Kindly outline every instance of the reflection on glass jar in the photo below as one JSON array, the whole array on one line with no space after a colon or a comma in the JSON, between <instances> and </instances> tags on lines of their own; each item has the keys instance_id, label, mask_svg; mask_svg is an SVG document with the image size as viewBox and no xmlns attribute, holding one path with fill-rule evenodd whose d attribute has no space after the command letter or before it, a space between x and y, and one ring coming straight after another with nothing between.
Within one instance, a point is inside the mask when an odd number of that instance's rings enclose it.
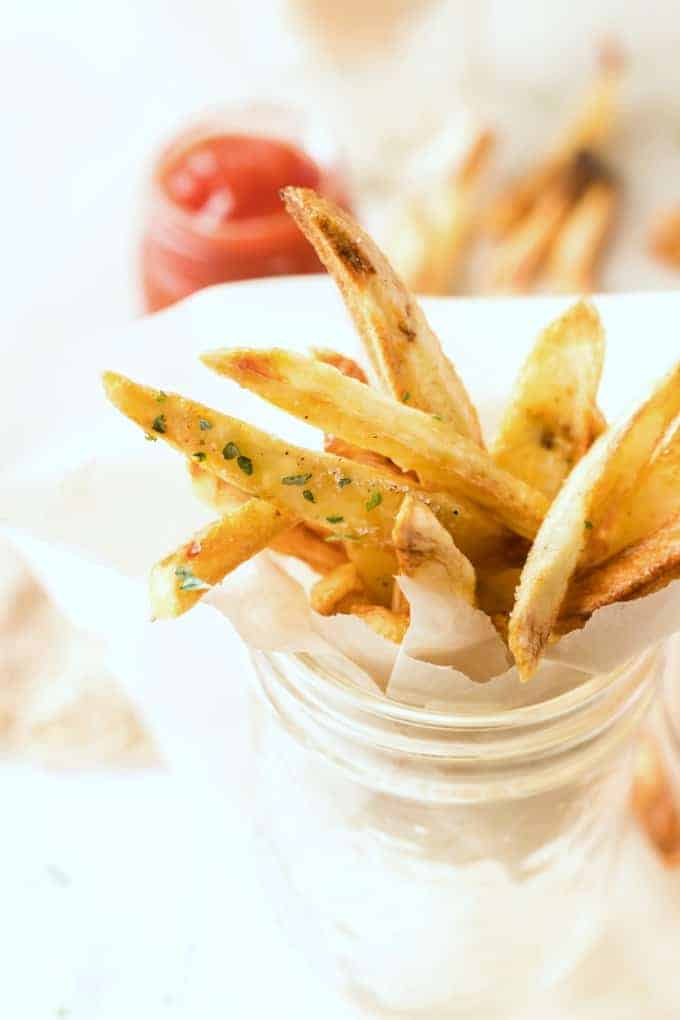
<instances>
[{"instance_id":1,"label":"reflection on glass jar","mask_svg":"<svg viewBox=\"0 0 680 1020\"><path fill-rule=\"evenodd\" d=\"M597 678L552 701L499 714L454 716L413 709L360 691L332 665L304 656L254 653L258 683L253 695L257 842L262 870L286 931L308 957L358 1006L379 1017L451 1017L457 1010L482 1009L505 1016L537 987L550 985L570 969L599 933L626 811L631 775L631 739L653 696L657 657L652 652L611 676Z\"/></svg>"}]
</instances>

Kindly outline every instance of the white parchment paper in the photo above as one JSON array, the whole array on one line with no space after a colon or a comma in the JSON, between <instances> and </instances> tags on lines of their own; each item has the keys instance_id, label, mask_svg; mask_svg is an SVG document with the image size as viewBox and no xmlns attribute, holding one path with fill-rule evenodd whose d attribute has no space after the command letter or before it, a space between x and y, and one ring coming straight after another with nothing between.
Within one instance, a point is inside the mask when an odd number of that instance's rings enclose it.
<instances>
[{"instance_id":1,"label":"white parchment paper","mask_svg":"<svg viewBox=\"0 0 680 1020\"><path fill-rule=\"evenodd\" d=\"M162 443L146 444L140 431L105 402L98 376L107 367L158 387L181 392L307 445L319 445L318 433L206 370L197 359L200 352L224 345L290 346L300 350L319 343L357 354L357 340L329 279L268 280L215 288L161 314L54 353L46 343L10 367L4 428L6 461L0 473L0 515L5 534L19 548L55 600L77 622L106 641L112 662L155 730L169 730L175 746L191 744L190 733L219 732L220 712L229 708L223 692L246 668L242 640L254 648L342 655L355 663L356 683L412 704L446 708L513 707L550 697L598 673L610 670L680 629L680 581L639 602L609 607L596 614L586 627L553 645L533 682L521 686L503 644L486 617L444 590L427 590L412 580L400 579L412 611L412 623L400 649L382 639L360 621L349 617L322 618L310 610L304 590L310 579L287 569L285 558L264 554L235 572L198 607L177 622L149 623L145 578L150 566L210 517L192 495L182 460ZM430 317L479 406L487 433L491 431L519 366L539 329L566 305L566 301L429 301ZM603 298L598 302L608 333L608 360L603 389L603 407L610 416L623 408L642 384L660 376L677 356L680 298L670 295ZM645 359L636 340L645 329Z\"/></svg>"}]
</instances>

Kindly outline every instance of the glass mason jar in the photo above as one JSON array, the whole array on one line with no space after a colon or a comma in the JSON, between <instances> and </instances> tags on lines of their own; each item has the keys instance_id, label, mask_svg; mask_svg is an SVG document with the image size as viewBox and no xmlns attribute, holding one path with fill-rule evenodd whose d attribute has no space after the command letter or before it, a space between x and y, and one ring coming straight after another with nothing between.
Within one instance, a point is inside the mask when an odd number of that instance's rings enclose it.
<instances>
[{"instance_id":1,"label":"glass mason jar","mask_svg":"<svg viewBox=\"0 0 680 1020\"><path fill-rule=\"evenodd\" d=\"M549 702L494 714L456 715L420 710L359 690L335 663L301 655L254 652L257 681L253 690L254 796L257 853L266 884L289 937L354 1005L374 1016L437 1019L484 1008L483 1016L505 1015L535 988L550 986L573 966L599 933L630 794L633 737L654 693L658 653L650 652L611 675L597 677Z\"/></svg>"}]
</instances>

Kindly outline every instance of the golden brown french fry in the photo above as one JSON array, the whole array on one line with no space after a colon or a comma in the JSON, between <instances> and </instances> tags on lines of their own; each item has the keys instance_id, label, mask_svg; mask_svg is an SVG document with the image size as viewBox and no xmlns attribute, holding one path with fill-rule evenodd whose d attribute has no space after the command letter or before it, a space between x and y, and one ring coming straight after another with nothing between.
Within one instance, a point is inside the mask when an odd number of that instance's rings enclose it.
<instances>
[{"instance_id":1,"label":"golden brown french fry","mask_svg":"<svg viewBox=\"0 0 680 1020\"><path fill-rule=\"evenodd\" d=\"M352 358L331 349L315 347L311 349L312 356L317 360L334 367L344 375L365 384L369 383L368 377L361 366Z\"/></svg>"},{"instance_id":2,"label":"golden brown french fry","mask_svg":"<svg viewBox=\"0 0 680 1020\"><path fill-rule=\"evenodd\" d=\"M429 509L411 496L406 496L395 521L393 539L397 559L401 573L426 583L438 583L443 574L448 587L471 605L475 604L476 575L474 567L455 545L452 538Z\"/></svg>"},{"instance_id":3,"label":"golden brown french fry","mask_svg":"<svg viewBox=\"0 0 680 1020\"><path fill-rule=\"evenodd\" d=\"M392 251L393 263L410 290L421 294L440 295L450 293L461 270L462 264L477 226L475 201L481 175L488 161L493 143L493 134L489 131L482 131L476 136L461 165L439 186L411 201L405 209L396 228Z\"/></svg>"},{"instance_id":4,"label":"golden brown french fry","mask_svg":"<svg viewBox=\"0 0 680 1020\"><path fill-rule=\"evenodd\" d=\"M599 180L589 186L577 202L559 231L551 250L548 262L547 273L549 287L553 290L568 293L585 294L597 289L600 260L612 229L619 200L618 191L613 181Z\"/></svg>"},{"instance_id":5,"label":"golden brown french fry","mask_svg":"<svg viewBox=\"0 0 680 1020\"><path fill-rule=\"evenodd\" d=\"M601 436L570 474L551 507L529 553L522 574L509 624L509 643L522 680L528 680L535 670L556 622L566 591L579 562L587 551L590 534L594 532L609 507L619 505L623 496L633 488L640 471L680 410L680 361L644 401L628 417Z\"/></svg>"},{"instance_id":6,"label":"golden brown french fry","mask_svg":"<svg viewBox=\"0 0 680 1020\"><path fill-rule=\"evenodd\" d=\"M400 644L409 626L409 616L404 613L397 613L380 605L356 604L351 607L351 613L361 619L379 635L392 643Z\"/></svg>"},{"instance_id":7,"label":"golden brown french fry","mask_svg":"<svg viewBox=\"0 0 680 1020\"><path fill-rule=\"evenodd\" d=\"M591 443L593 427L593 412L603 364L605 346L604 335L599 316L591 305L581 301L548 326L539 337L523 366L516 382L492 450L492 456L498 465L550 498L554 497L576 462L585 454Z\"/></svg>"},{"instance_id":8,"label":"golden brown french fry","mask_svg":"<svg viewBox=\"0 0 680 1020\"><path fill-rule=\"evenodd\" d=\"M632 807L639 824L659 853L664 864L669 868L680 867L680 802L676 799L661 749L652 734L648 732L640 743L637 752L635 772L632 794Z\"/></svg>"},{"instance_id":9,"label":"golden brown french fry","mask_svg":"<svg viewBox=\"0 0 680 1020\"><path fill-rule=\"evenodd\" d=\"M235 568L265 548L282 530L290 527L293 520L291 516L259 500L249 500L232 512L202 529L175 551L158 562L152 569L149 581L149 591L153 617L157 619L166 619L180 616L195 605L211 587L218 584Z\"/></svg>"},{"instance_id":10,"label":"golden brown french fry","mask_svg":"<svg viewBox=\"0 0 680 1020\"><path fill-rule=\"evenodd\" d=\"M283 190L286 207L312 245L339 287L381 384L398 400L408 399L412 406L439 416L463 435L481 445L482 439L477 413L456 371L443 352L439 341L430 328L421 309L373 241L346 212L308 189L288 187Z\"/></svg>"},{"instance_id":11,"label":"golden brown french fry","mask_svg":"<svg viewBox=\"0 0 680 1020\"><path fill-rule=\"evenodd\" d=\"M650 249L652 254L671 268L677 270L680 266L680 209L673 209L658 216L652 227L650 238Z\"/></svg>"},{"instance_id":12,"label":"golden brown french fry","mask_svg":"<svg viewBox=\"0 0 680 1020\"><path fill-rule=\"evenodd\" d=\"M379 546L356 542L347 542L346 547L346 555L356 568L368 598L374 603L388 607L392 605L392 596L394 584L394 578L398 570L397 560L393 549L388 546Z\"/></svg>"},{"instance_id":13,"label":"golden brown french fry","mask_svg":"<svg viewBox=\"0 0 680 1020\"><path fill-rule=\"evenodd\" d=\"M526 215L542 192L549 187L566 163L580 150L598 148L611 134L619 115L619 98L624 68L623 57L615 48L609 47L601 52L598 74L585 96L579 108L547 155L536 168L510 184L493 203L486 217L486 226L493 235L503 238Z\"/></svg>"},{"instance_id":14,"label":"golden brown french fry","mask_svg":"<svg viewBox=\"0 0 680 1020\"><path fill-rule=\"evenodd\" d=\"M310 591L310 603L315 612L325 616L332 615L339 611L339 605L351 595L358 597L364 595L362 583L356 568L353 563L345 563L335 568L317 582Z\"/></svg>"},{"instance_id":15,"label":"golden brown french fry","mask_svg":"<svg viewBox=\"0 0 680 1020\"><path fill-rule=\"evenodd\" d=\"M653 534L576 577L570 585L563 607L564 616L587 615L606 605L635 598L664 586L676 577L680 571L680 515Z\"/></svg>"},{"instance_id":16,"label":"golden brown french fry","mask_svg":"<svg viewBox=\"0 0 680 1020\"><path fill-rule=\"evenodd\" d=\"M152 436L160 438L189 458L198 452L201 465L224 480L295 515L309 525L333 529L333 536L343 540L364 540L378 544L390 544L393 523L404 495L412 490L433 509L459 546L471 558L487 556L512 542L510 534L493 520L485 519L471 502L445 493L417 490L407 478L399 482L387 474L352 461L298 447L275 438L246 423L174 394L163 394L159 404L159 391L136 383L110 371L103 376L106 395L117 408ZM355 384L362 393L369 388Z\"/></svg>"},{"instance_id":17,"label":"golden brown french fry","mask_svg":"<svg viewBox=\"0 0 680 1020\"><path fill-rule=\"evenodd\" d=\"M627 547L659 529L680 511L680 427L676 427L672 433L641 472L634 487L619 507L611 522L607 538L609 546L615 551Z\"/></svg>"},{"instance_id":18,"label":"golden brown french fry","mask_svg":"<svg viewBox=\"0 0 680 1020\"><path fill-rule=\"evenodd\" d=\"M497 519L524 537L533 537L547 508L545 497L498 467L486 452L442 422L423 412L398 403L374 390L342 375L331 367L289 351L236 349L217 351L203 357L203 361L210 367L298 417L349 442L387 456L402 468L415 470L424 485L457 492L478 503Z\"/></svg>"},{"instance_id":19,"label":"golden brown french fry","mask_svg":"<svg viewBox=\"0 0 680 1020\"><path fill-rule=\"evenodd\" d=\"M348 560L342 543L326 541L328 533L320 533L305 524L299 523L283 530L269 543L269 548L284 555L293 556L305 562L319 573L324 574ZM201 502L223 515L227 514L250 499L256 499L230 485L217 476L206 470L198 463L192 462L189 466L194 491Z\"/></svg>"}]
</instances>

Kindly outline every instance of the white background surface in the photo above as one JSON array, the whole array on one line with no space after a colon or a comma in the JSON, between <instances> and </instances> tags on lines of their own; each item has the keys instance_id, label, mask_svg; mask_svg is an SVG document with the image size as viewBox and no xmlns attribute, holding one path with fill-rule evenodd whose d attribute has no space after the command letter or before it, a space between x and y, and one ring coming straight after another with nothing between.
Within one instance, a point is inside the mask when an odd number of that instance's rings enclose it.
<instances>
[{"instance_id":1,"label":"white background surface","mask_svg":"<svg viewBox=\"0 0 680 1020\"><path fill-rule=\"evenodd\" d=\"M246 833L234 808L164 776L51 776L7 770L0 774L0 1017L28 1020L65 1016L79 1020L113 1020L121 1017L174 1018L346 1018L279 935L259 894L250 863ZM268 94L299 74L301 59L290 36L280 34L280 19L270 3L241 4L148 0L132 5L27 0L4 11L0 29L3 131L0 191L3 211L1 348L6 356L37 340L68 349L59 379L66 386L76 335L85 346L100 326L125 322L134 310L131 259L140 182L148 153L184 116L217 99ZM634 835L627 848L626 880L620 886L610 935L559 1000L534 1006L529 1015L543 1018L677 1020L680 1011L677 966L680 877L664 875ZM574 25L619 23L622 9L640 32L648 55L661 40L664 54L674 49L672 4L659 4L652 20L645 4L559 5L551 8L548 25L545 5L486 5L496 15L490 55L504 54L504 65L511 74L526 66L550 75L567 37L576 53L583 41ZM509 31L520 20L523 31Z\"/></svg>"}]
</instances>

